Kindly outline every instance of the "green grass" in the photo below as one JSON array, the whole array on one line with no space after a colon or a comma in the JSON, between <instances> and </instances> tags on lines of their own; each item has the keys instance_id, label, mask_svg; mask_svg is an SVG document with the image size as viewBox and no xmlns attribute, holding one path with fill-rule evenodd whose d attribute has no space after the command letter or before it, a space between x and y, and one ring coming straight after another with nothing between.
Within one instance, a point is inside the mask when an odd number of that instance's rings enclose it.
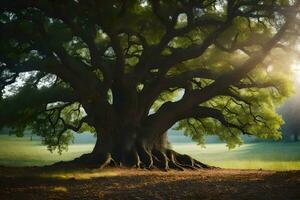
<instances>
[{"instance_id":1,"label":"green grass","mask_svg":"<svg viewBox=\"0 0 300 200\"><path fill-rule=\"evenodd\" d=\"M91 151L94 145L88 144L76 144L70 145L67 152L65 152L61 155L56 152L52 153L48 151L46 146L41 145L41 141L30 141L28 137L18 138L14 136L0 135L0 165L11 166L39 166L51 164L58 161L63 160L71 160L79 156L84 153L87 153Z\"/></svg>"},{"instance_id":2,"label":"green grass","mask_svg":"<svg viewBox=\"0 0 300 200\"><path fill-rule=\"evenodd\" d=\"M232 150L228 150L225 144L207 144L204 149L193 143L177 143L172 145L176 151L190 155L208 164L225 168L246 169L257 169L280 170L300 170L300 143L256 143L243 145ZM30 141L28 137L21 138L17 138L13 136L0 135L0 165L11 166L40 166L50 164L62 160L70 160L92 150L93 146L92 144L74 144L69 146L69 150L61 155L57 153L50 153L44 145L43 147L39 141Z\"/></svg>"},{"instance_id":3,"label":"green grass","mask_svg":"<svg viewBox=\"0 0 300 200\"><path fill-rule=\"evenodd\" d=\"M190 155L195 158L213 166L218 166L223 168L246 169L255 169L278 170L300 170L300 142L296 143L257 143L245 144L241 146L234 149L230 150L223 144L207 144L206 148L202 149L195 144L181 144L173 145L173 148L178 151Z\"/></svg>"}]
</instances>

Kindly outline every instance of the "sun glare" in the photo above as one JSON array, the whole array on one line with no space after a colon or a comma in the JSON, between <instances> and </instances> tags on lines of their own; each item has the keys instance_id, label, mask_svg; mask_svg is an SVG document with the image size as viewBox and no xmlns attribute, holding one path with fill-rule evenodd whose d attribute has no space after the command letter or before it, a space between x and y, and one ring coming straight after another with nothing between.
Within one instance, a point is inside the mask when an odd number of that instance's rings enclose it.
<instances>
[{"instance_id":1,"label":"sun glare","mask_svg":"<svg viewBox=\"0 0 300 200\"><path fill-rule=\"evenodd\" d=\"M295 81L298 83L300 83L300 62L296 62L292 65L292 69L294 73L295 77Z\"/></svg>"}]
</instances>

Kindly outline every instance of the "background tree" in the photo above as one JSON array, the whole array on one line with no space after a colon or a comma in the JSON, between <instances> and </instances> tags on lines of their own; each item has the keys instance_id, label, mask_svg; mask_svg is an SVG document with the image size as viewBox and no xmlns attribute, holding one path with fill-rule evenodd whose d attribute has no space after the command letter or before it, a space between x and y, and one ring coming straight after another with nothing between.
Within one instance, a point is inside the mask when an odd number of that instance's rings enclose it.
<instances>
[{"instance_id":1,"label":"background tree","mask_svg":"<svg viewBox=\"0 0 300 200\"><path fill-rule=\"evenodd\" d=\"M299 100L300 96L300 91L298 88L296 94L296 95L286 101L285 105L281 108L280 107L279 113L281 113L284 119L285 123L282 127L283 137L284 140L289 141L294 141L296 142L300 140L300 132L299 128L300 114Z\"/></svg>"},{"instance_id":2,"label":"background tree","mask_svg":"<svg viewBox=\"0 0 300 200\"><path fill-rule=\"evenodd\" d=\"M0 124L14 128L14 132L20 135L26 127L41 135L50 150L63 150L72 137L72 131L79 132L89 130L95 133L97 140L93 151L69 163L71 164L103 167L108 164L119 165L168 168L208 167L186 155L180 155L168 147L165 132L177 122L177 128L182 129L195 140L201 143L205 134L216 134L231 147L241 143L240 134L246 134L264 138L280 138L280 126L283 121L276 113L276 108L291 92L290 73L287 59L283 61L282 56L288 53L297 39L297 33L299 10L298 1L278 0L238 0L234 1L216 0L199 1L191 0L174 1L114 0L71 0L65 1L37 0L1 0L0 24L1 42L0 55L1 79Z\"/></svg>"}]
</instances>

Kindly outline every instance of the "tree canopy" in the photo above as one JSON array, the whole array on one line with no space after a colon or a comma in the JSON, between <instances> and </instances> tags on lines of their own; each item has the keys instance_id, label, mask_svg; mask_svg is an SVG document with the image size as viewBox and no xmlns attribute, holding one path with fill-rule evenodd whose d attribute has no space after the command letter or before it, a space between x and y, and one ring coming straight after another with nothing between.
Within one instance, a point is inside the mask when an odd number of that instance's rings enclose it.
<instances>
[{"instance_id":1,"label":"tree canopy","mask_svg":"<svg viewBox=\"0 0 300 200\"><path fill-rule=\"evenodd\" d=\"M192 0L164 1L160 0L89 0L68 0L64 1L50 0L1 0L0 5L0 85L1 89L0 108L0 126L10 127L20 136L25 128L29 128L43 137L50 150L64 149L72 137L72 131L80 132L88 130L95 133L98 139L105 141L112 137L128 144L137 139L138 143L157 143L167 130L174 125L197 142L204 143L204 135L217 135L231 147L242 143L240 136L244 134L265 138L280 139L280 130L283 120L276 112L277 107L293 92L291 64L294 58L295 47L299 38L299 2L295 0L206 0L202 1ZM155 149L152 144L145 149ZM114 142L107 142L102 147Z\"/></svg>"}]
</instances>

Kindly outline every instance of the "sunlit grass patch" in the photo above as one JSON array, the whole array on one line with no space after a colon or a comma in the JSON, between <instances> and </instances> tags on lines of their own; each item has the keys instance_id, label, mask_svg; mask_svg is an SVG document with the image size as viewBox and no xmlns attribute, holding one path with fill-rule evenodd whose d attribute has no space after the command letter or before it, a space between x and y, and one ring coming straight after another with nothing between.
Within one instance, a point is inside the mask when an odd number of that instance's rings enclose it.
<instances>
[{"instance_id":1,"label":"sunlit grass patch","mask_svg":"<svg viewBox=\"0 0 300 200\"><path fill-rule=\"evenodd\" d=\"M300 143L253 143L249 144L245 144L240 147L230 150L223 144L210 144L206 145L206 148L202 149L195 144L185 144L173 145L176 151L190 155L195 158L205 163L223 168L238 169L253 169L276 170L280 171L287 170L300 170Z\"/></svg>"},{"instance_id":2,"label":"sunlit grass patch","mask_svg":"<svg viewBox=\"0 0 300 200\"><path fill-rule=\"evenodd\" d=\"M69 190L65 187L61 186L57 186L55 187L50 189L51 191L60 192L66 192Z\"/></svg>"},{"instance_id":3,"label":"sunlit grass patch","mask_svg":"<svg viewBox=\"0 0 300 200\"><path fill-rule=\"evenodd\" d=\"M102 177L107 177L116 176L120 174L115 171L105 170L89 170L85 169L87 170L83 170L65 171L58 171L48 172L40 174L41 177L48 178L70 179L78 179L78 180L95 178Z\"/></svg>"},{"instance_id":4,"label":"sunlit grass patch","mask_svg":"<svg viewBox=\"0 0 300 200\"><path fill-rule=\"evenodd\" d=\"M74 144L70 145L67 152L65 152L61 155L56 152L51 153L48 151L46 146L41 145L41 141L30 141L28 137L19 138L14 136L0 135L0 165L9 166L38 166L49 165L62 160L66 161L67 160L71 160L78 157L84 153L87 153L91 151L93 147L93 144Z\"/></svg>"},{"instance_id":5,"label":"sunlit grass patch","mask_svg":"<svg viewBox=\"0 0 300 200\"><path fill-rule=\"evenodd\" d=\"M208 164L215 166L222 167L220 168L239 169L254 169L273 170L279 171L292 170L299 170L300 168L300 161L271 161L255 160L243 161L237 160L233 160L231 161L219 161L209 162Z\"/></svg>"}]
</instances>

